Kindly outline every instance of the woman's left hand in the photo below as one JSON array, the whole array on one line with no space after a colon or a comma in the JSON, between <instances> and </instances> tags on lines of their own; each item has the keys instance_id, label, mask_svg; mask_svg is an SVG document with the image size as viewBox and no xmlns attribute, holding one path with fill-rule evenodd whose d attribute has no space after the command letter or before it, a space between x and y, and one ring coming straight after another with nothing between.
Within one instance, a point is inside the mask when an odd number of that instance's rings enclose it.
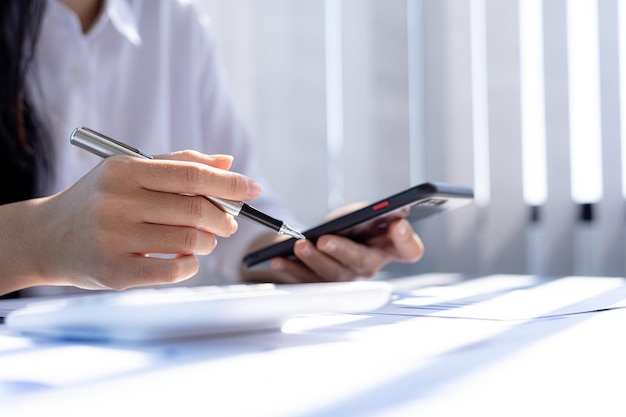
<instances>
[{"instance_id":1,"label":"woman's left hand","mask_svg":"<svg viewBox=\"0 0 626 417\"><path fill-rule=\"evenodd\" d=\"M307 240L300 240L295 243L294 251L297 261L284 258L274 258L271 262L271 268L290 278L281 280L295 282L349 281L365 277L372 277L383 267L391 262L398 262L409 263L416 262L423 256L424 248L422 241L406 219L399 219L391 222L386 233L371 239L364 243L357 243L345 237L334 235L325 235L320 237L315 244Z\"/></svg>"}]
</instances>

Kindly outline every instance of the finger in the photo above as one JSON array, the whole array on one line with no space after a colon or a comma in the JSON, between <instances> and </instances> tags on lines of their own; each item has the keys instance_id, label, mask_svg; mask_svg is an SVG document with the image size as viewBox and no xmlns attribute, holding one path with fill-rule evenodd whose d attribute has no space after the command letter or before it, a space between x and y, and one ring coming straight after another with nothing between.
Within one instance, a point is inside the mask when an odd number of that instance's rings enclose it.
<instances>
[{"instance_id":1,"label":"finger","mask_svg":"<svg viewBox=\"0 0 626 417\"><path fill-rule=\"evenodd\" d=\"M326 235L319 238L317 245L318 249L344 266L360 277L371 277L383 266L389 262L390 256L376 247L369 247L346 238L332 235Z\"/></svg>"},{"instance_id":2,"label":"finger","mask_svg":"<svg viewBox=\"0 0 626 417\"><path fill-rule=\"evenodd\" d=\"M230 236L237 231L238 225L235 219L204 197L155 192L140 190L137 197L141 197L142 204L131 212L135 220L139 222L178 226L189 226L213 233L219 236L226 237Z\"/></svg>"},{"instance_id":3,"label":"finger","mask_svg":"<svg viewBox=\"0 0 626 417\"><path fill-rule=\"evenodd\" d=\"M318 250L312 242L305 240L300 240L294 246L294 252L300 261L314 272L317 276L319 280L326 281L349 281L355 279L357 276L354 271L346 267L333 258Z\"/></svg>"},{"instance_id":4,"label":"finger","mask_svg":"<svg viewBox=\"0 0 626 417\"><path fill-rule=\"evenodd\" d=\"M409 263L418 261L423 256L424 250L424 246L418 235L414 233L410 224L406 219L398 219L389 224L385 233L374 237L368 240L365 244L369 247L375 248L389 255L391 259L395 261Z\"/></svg>"},{"instance_id":5,"label":"finger","mask_svg":"<svg viewBox=\"0 0 626 417\"><path fill-rule=\"evenodd\" d=\"M402 262L416 262L420 260L424 253L424 247L423 243L417 234L413 230L410 223L405 219L399 219L391 224L389 228L388 235L392 242L395 254L395 259Z\"/></svg>"},{"instance_id":6,"label":"finger","mask_svg":"<svg viewBox=\"0 0 626 417\"><path fill-rule=\"evenodd\" d=\"M270 264L272 270L279 272L283 276L290 277L286 281L290 283L310 283L322 281L315 273L298 261L290 260L283 258L273 258Z\"/></svg>"},{"instance_id":7,"label":"finger","mask_svg":"<svg viewBox=\"0 0 626 417\"><path fill-rule=\"evenodd\" d=\"M224 170L229 170L232 164L234 158L230 155L219 154L207 155L196 151L188 150L183 151L178 151L163 155L155 156L155 158L172 160L196 162Z\"/></svg>"},{"instance_id":8,"label":"finger","mask_svg":"<svg viewBox=\"0 0 626 417\"><path fill-rule=\"evenodd\" d=\"M237 201L254 199L262 192L262 188L257 182L243 175L195 162L168 160L148 160L126 157L111 157L104 161L111 172L115 173L117 181L120 175L132 175L131 179L135 182L137 187L149 190L179 194L188 194L218 197Z\"/></svg>"},{"instance_id":9,"label":"finger","mask_svg":"<svg viewBox=\"0 0 626 417\"><path fill-rule=\"evenodd\" d=\"M302 282L295 277L289 274L280 271L276 269L265 269L263 270L247 270L243 277L243 281L247 283L264 283L287 284L301 283Z\"/></svg>"},{"instance_id":10,"label":"finger","mask_svg":"<svg viewBox=\"0 0 626 417\"><path fill-rule=\"evenodd\" d=\"M141 239L131 240L127 240L127 245L126 249L128 253L170 254L195 255L206 255L211 253L215 248L217 244L215 235L189 227L182 227L147 224L143 224L137 230L138 234L133 233L133 236L141 236Z\"/></svg>"},{"instance_id":11,"label":"finger","mask_svg":"<svg viewBox=\"0 0 626 417\"><path fill-rule=\"evenodd\" d=\"M131 287L139 286L169 284L180 282L192 277L199 271L199 263L196 257L192 256L179 256L167 259L161 258L155 258L136 255L129 258L121 264L120 269L117 274L109 274L100 280L113 290L124 290Z\"/></svg>"}]
</instances>

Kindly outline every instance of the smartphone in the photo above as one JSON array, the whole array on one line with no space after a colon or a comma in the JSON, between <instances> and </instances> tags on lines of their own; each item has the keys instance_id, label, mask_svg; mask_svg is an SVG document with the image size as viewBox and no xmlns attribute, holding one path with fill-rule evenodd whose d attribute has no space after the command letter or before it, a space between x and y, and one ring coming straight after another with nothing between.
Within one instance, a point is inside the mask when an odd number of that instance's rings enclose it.
<instances>
[{"instance_id":1,"label":"smartphone","mask_svg":"<svg viewBox=\"0 0 626 417\"><path fill-rule=\"evenodd\" d=\"M418 221L433 215L449 211L470 203L473 199L473 191L470 187L454 184L435 182L429 182L412 187L362 208L329 221L303 232L307 239L315 243L320 236L327 234L333 234L347 237L357 242L365 242L372 238L385 233L389 224L398 218L406 218L413 224ZM244 267L255 267L275 257L293 257L293 249L296 239L293 238L265 247L246 255L243 260Z\"/></svg>"}]
</instances>

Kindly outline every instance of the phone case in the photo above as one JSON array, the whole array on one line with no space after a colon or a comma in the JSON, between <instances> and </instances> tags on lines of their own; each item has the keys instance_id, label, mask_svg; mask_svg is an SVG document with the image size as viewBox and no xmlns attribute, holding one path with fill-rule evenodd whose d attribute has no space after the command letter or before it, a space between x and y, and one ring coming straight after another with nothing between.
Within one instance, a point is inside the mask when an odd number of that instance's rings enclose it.
<instances>
[{"instance_id":1,"label":"phone case","mask_svg":"<svg viewBox=\"0 0 626 417\"><path fill-rule=\"evenodd\" d=\"M461 185L437 182L428 182L410 188L340 217L321 224L304 232L307 239L316 242L319 237L326 234L335 234L348 237L357 242L363 242L385 232L388 225L397 218L404 217L413 223L436 214L448 211L467 204L473 200L473 188ZM293 256L293 247L296 240L292 238L287 240L271 245L246 255L243 260L244 265L249 268L275 257L288 257Z\"/></svg>"}]
</instances>

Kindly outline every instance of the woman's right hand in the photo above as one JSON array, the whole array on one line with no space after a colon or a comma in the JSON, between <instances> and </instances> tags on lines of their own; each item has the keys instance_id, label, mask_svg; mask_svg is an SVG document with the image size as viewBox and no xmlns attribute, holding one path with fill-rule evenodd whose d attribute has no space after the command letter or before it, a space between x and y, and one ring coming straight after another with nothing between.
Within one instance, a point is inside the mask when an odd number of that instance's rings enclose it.
<instances>
[{"instance_id":1,"label":"woman's right hand","mask_svg":"<svg viewBox=\"0 0 626 417\"><path fill-rule=\"evenodd\" d=\"M251 200L261 194L261 187L250 178L228 171L233 158L225 155L205 155L190 150L165 155L154 161L122 156L107 158L73 186L53 196L0 206L0 258L4 272L0 272L0 293L35 285L71 285L82 288L120 290L135 286L171 283L189 278L197 272L199 265L196 255L210 254L216 246L216 236L228 237L238 229L235 219L202 196L208 195L236 201ZM4 269L5 262L11 262L12 268ZM155 257L149 254L167 255Z\"/></svg>"}]
</instances>

